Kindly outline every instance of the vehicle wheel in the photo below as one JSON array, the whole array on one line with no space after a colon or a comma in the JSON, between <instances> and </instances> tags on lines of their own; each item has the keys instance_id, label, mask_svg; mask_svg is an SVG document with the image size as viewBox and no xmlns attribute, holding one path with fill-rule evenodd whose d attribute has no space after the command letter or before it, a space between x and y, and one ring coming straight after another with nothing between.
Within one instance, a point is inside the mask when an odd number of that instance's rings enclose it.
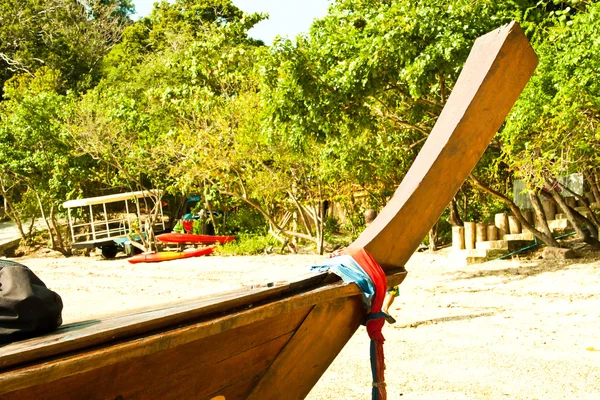
<instances>
[{"instance_id":1,"label":"vehicle wheel","mask_svg":"<svg viewBox=\"0 0 600 400\"><path fill-rule=\"evenodd\" d=\"M115 258L115 257L118 252L118 247L116 246L102 246L101 249L102 257L105 259L111 259Z\"/></svg>"}]
</instances>

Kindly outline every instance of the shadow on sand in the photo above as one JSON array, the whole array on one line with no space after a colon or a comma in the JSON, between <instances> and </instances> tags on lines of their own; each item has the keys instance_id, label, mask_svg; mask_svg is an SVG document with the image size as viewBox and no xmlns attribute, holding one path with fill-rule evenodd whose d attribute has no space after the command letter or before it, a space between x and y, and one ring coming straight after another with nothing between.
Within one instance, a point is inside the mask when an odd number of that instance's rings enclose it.
<instances>
[{"instance_id":1,"label":"shadow on sand","mask_svg":"<svg viewBox=\"0 0 600 400\"><path fill-rule=\"evenodd\" d=\"M597 256L593 258L582 258L562 260L527 260L521 265L504 268L482 269L474 271L458 271L451 274L455 276L455 280L461 280L491 277L497 277L504 278L510 281L524 279L528 277L535 276L545 273L555 272L569 269L574 265L590 264L599 260ZM482 263L481 268L487 265ZM498 266L498 264L493 265Z\"/></svg>"},{"instance_id":2,"label":"shadow on sand","mask_svg":"<svg viewBox=\"0 0 600 400\"><path fill-rule=\"evenodd\" d=\"M492 316L497 314L497 310L492 312L488 312L469 314L460 315L444 317L434 318L426 320L413 322L408 324L398 325L392 325L392 327L397 329L410 328L415 328L421 325L425 325L436 324L446 322L458 321L474 319L475 318Z\"/></svg>"}]
</instances>

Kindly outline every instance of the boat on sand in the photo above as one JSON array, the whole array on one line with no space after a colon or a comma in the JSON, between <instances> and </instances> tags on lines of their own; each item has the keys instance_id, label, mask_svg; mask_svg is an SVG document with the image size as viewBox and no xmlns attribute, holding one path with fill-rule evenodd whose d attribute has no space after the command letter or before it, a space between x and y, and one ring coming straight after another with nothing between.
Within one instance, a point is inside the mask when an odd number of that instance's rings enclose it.
<instances>
[{"instance_id":1,"label":"boat on sand","mask_svg":"<svg viewBox=\"0 0 600 400\"><path fill-rule=\"evenodd\" d=\"M303 399L354 333L366 316L361 292L356 285L343 283L337 277L324 273L313 273L302 279L286 283L233 292L155 310L68 325L48 335L10 344L0 348L0 399L165 399L238 400ZM391 200L375 220L350 247L367 251L385 272L388 286L400 284L406 276L404 265L460 187L501 125L537 65L537 58L518 24L513 22L479 38L476 42L449 99L414 164Z\"/></svg>"}]
</instances>

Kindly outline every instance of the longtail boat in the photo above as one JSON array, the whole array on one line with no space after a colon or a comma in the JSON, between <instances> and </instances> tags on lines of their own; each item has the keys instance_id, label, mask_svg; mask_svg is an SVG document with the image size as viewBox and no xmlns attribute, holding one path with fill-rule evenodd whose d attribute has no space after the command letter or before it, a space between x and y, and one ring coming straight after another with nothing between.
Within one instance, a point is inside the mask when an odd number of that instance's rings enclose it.
<instances>
[{"instance_id":1,"label":"longtail boat","mask_svg":"<svg viewBox=\"0 0 600 400\"><path fill-rule=\"evenodd\" d=\"M0 348L0 399L200 399L212 400L252 399L303 399L351 337L366 316L361 292L356 285L334 280L332 275L320 273L282 285L261 287L140 313L68 325L49 335L10 344ZM365 250L385 269L389 286L401 283L406 275L404 265L455 194L497 131L536 67L537 58L518 24L513 22L481 37L476 41L452 93L428 139L406 177L391 200L377 218L350 247Z\"/></svg>"}]
</instances>

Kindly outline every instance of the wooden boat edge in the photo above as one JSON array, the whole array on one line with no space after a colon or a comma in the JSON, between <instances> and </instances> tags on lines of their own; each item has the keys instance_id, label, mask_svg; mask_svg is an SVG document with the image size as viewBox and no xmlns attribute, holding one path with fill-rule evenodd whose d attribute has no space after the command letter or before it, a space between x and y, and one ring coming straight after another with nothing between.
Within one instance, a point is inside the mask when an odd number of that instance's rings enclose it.
<instances>
[{"instance_id":1,"label":"wooden boat edge","mask_svg":"<svg viewBox=\"0 0 600 400\"><path fill-rule=\"evenodd\" d=\"M189 321L174 328L167 326L162 329L91 346L88 342L84 347L71 346L71 352L64 349L41 360L34 358L29 361L21 359L21 363L17 363L18 357L8 358L4 364L6 368L0 373L0 395L5 394L34 385L38 385L98 368L113 363L123 362L129 359L141 357L204 338L270 318L295 311L303 307L309 307L343 298L354 297L361 297L362 293L356 285L339 281L323 286L318 286L301 293L296 294L247 309L236 309L219 318L211 318L212 314L202 321ZM388 284L399 285L407 275L406 270L400 270L396 273L388 276Z\"/></svg>"}]
</instances>

